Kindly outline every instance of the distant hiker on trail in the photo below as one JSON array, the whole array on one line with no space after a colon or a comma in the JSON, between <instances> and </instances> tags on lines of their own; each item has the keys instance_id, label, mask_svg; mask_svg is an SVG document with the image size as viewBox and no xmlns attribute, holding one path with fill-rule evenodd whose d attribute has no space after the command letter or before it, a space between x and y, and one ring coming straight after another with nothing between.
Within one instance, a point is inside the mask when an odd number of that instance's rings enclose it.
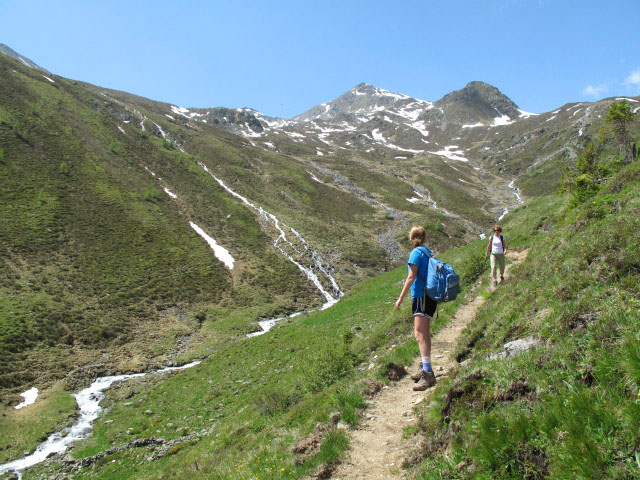
<instances>
[{"instance_id":1,"label":"distant hiker on trail","mask_svg":"<svg viewBox=\"0 0 640 480\"><path fill-rule=\"evenodd\" d=\"M507 247L504 238L501 234L502 228L496 224L493 229L494 233L490 238L486 251L485 261L491 253L491 275L493 279L493 286L497 286L497 280L496 275L498 266L500 270L500 283L504 282L505 259L505 255L507 251Z\"/></svg>"},{"instance_id":2,"label":"distant hiker on trail","mask_svg":"<svg viewBox=\"0 0 640 480\"><path fill-rule=\"evenodd\" d=\"M432 368L430 359L431 349L430 321L436 311L437 303L426 295L425 284L429 262L430 251L423 246L426 240L426 232L424 228L419 226L415 226L410 230L409 238L413 247L408 260L408 276L405 282L401 293L395 305L396 310L400 308L407 291L411 288L412 302L412 312L414 319L414 332L420 351L422 359L422 368L418 374L411 376L418 383L413 387L413 391L422 391L434 385L436 381Z\"/></svg>"}]
</instances>

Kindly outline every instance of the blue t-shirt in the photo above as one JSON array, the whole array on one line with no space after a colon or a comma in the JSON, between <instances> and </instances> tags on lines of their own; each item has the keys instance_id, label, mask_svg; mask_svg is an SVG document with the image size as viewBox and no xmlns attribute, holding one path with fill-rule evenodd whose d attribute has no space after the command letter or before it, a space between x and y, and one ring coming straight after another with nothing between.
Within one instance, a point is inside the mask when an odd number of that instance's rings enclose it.
<instances>
[{"instance_id":1,"label":"blue t-shirt","mask_svg":"<svg viewBox=\"0 0 640 480\"><path fill-rule=\"evenodd\" d=\"M423 247L415 247L410 254L408 262L408 270L411 271L411 265L418 265L418 273L411 287L411 292L412 298L415 298L424 296L425 282L427 274L429 259L424 250Z\"/></svg>"}]
</instances>

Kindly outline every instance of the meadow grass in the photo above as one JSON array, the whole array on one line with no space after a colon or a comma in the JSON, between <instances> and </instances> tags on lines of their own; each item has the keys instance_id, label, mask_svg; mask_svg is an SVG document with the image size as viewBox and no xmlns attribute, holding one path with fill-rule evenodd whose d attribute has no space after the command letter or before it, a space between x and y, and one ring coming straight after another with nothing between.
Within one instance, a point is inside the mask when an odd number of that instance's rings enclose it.
<instances>
[{"instance_id":1,"label":"meadow grass","mask_svg":"<svg viewBox=\"0 0 640 480\"><path fill-rule=\"evenodd\" d=\"M94 435L76 446L73 454L77 459L89 456L134 438L157 436L172 439L211 428L209 432L172 450L171 454L149 463L145 449L135 449L112 456L76 477L109 478L116 473L121 478L155 478L156 472L162 471L163 478L180 478L186 470L194 478L298 478L339 459L348 447L347 434L328 419L336 411L341 422L356 426L367 403L363 378L385 380L384 373L387 363L411 364L418 351L412 332L413 328L407 300L400 312L393 308L407 270L402 267L358 284L337 304L327 310L310 313L284 322L265 335L226 344L222 343L201 365L177 374L146 377L116 386L110 390L104 403L108 413L96 422ZM322 424L321 447L301 463L291 449L300 437L315 433ZM457 301L442 306L433 326L436 331L442 327L471 293L468 285ZM441 257L455 265L466 265L464 260L485 243L479 242L445 254ZM464 279L466 266L459 269Z\"/></svg>"},{"instance_id":2,"label":"meadow grass","mask_svg":"<svg viewBox=\"0 0 640 480\"><path fill-rule=\"evenodd\" d=\"M518 281L507 283L490 296L473 323L464 332L457 349L458 357L471 359L471 364L459 372L458 378L437 388L432 404L424 411L421 426L426 441L425 458L415 471L420 478L635 478L640 472L634 455L640 444L640 378L638 374L640 270L638 164L631 165L612 178L600 194L574 209L568 209L564 197L542 199L518 210L505 219L506 230L516 245L528 246L528 259L509 275ZM486 360L488 354L500 351L503 343L527 336L540 338L542 345L519 356L503 360ZM447 440L439 444L433 440L442 436Z\"/></svg>"}]
</instances>

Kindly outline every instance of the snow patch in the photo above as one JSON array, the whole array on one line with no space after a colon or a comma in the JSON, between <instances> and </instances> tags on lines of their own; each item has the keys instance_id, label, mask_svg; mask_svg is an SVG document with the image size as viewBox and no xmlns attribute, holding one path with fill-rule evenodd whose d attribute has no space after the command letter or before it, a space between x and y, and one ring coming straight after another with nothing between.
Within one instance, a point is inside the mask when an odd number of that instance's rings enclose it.
<instances>
[{"instance_id":1,"label":"snow patch","mask_svg":"<svg viewBox=\"0 0 640 480\"><path fill-rule=\"evenodd\" d=\"M493 127L498 126L505 126L510 124L514 122L509 116L505 114L501 114L496 108L496 112L501 116L495 118L491 126Z\"/></svg>"},{"instance_id":2,"label":"snow patch","mask_svg":"<svg viewBox=\"0 0 640 480\"><path fill-rule=\"evenodd\" d=\"M388 148L413 153L423 153L425 150L415 150L403 148L390 143L389 143L379 131L379 129L374 129L371 133L374 140L379 143Z\"/></svg>"},{"instance_id":3,"label":"snow patch","mask_svg":"<svg viewBox=\"0 0 640 480\"><path fill-rule=\"evenodd\" d=\"M227 268L233 269L235 260L231 255L228 250L221 246L211 237L202 230L199 226L192 222L189 222L191 227L207 242L217 258L224 263Z\"/></svg>"},{"instance_id":4,"label":"snow patch","mask_svg":"<svg viewBox=\"0 0 640 480\"><path fill-rule=\"evenodd\" d=\"M318 178L312 173L308 171L306 172L311 176L312 180L313 180L319 183L323 184L326 183L322 181Z\"/></svg>"},{"instance_id":5,"label":"snow patch","mask_svg":"<svg viewBox=\"0 0 640 480\"><path fill-rule=\"evenodd\" d=\"M34 404L39 394L39 390L35 387L34 387L20 394L20 396L24 398L24 401L14 407L16 410L21 409L27 406Z\"/></svg>"},{"instance_id":6,"label":"snow patch","mask_svg":"<svg viewBox=\"0 0 640 480\"><path fill-rule=\"evenodd\" d=\"M189 113L190 113L189 110L183 107L173 106L173 105L170 107L173 113L184 116L188 118L190 118Z\"/></svg>"},{"instance_id":7,"label":"snow patch","mask_svg":"<svg viewBox=\"0 0 640 480\"><path fill-rule=\"evenodd\" d=\"M176 199L177 199L177 195L171 192L168 188L164 187L163 188L163 189L171 198Z\"/></svg>"},{"instance_id":8,"label":"snow patch","mask_svg":"<svg viewBox=\"0 0 640 480\"><path fill-rule=\"evenodd\" d=\"M484 124L480 122L478 122L474 124L463 125L461 128L473 128L480 127L484 126Z\"/></svg>"},{"instance_id":9,"label":"snow patch","mask_svg":"<svg viewBox=\"0 0 640 480\"><path fill-rule=\"evenodd\" d=\"M520 112L520 118L528 118L532 116L536 116L540 114L534 113L526 112L520 109L517 110Z\"/></svg>"},{"instance_id":10,"label":"snow patch","mask_svg":"<svg viewBox=\"0 0 640 480\"><path fill-rule=\"evenodd\" d=\"M372 136L374 140L379 142L386 143L386 139L384 137L379 131L378 129L374 129L371 133Z\"/></svg>"},{"instance_id":11,"label":"snow patch","mask_svg":"<svg viewBox=\"0 0 640 480\"><path fill-rule=\"evenodd\" d=\"M118 128L122 133L126 133L124 129L119 125L118 124Z\"/></svg>"},{"instance_id":12,"label":"snow patch","mask_svg":"<svg viewBox=\"0 0 640 480\"><path fill-rule=\"evenodd\" d=\"M156 127L160 132L162 137L165 139L167 138L165 132L163 130L157 123L153 122Z\"/></svg>"},{"instance_id":13,"label":"snow patch","mask_svg":"<svg viewBox=\"0 0 640 480\"><path fill-rule=\"evenodd\" d=\"M41 75L50 82L55 84L55 81L48 77L44 75Z\"/></svg>"},{"instance_id":14,"label":"snow patch","mask_svg":"<svg viewBox=\"0 0 640 480\"><path fill-rule=\"evenodd\" d=\"M425 137L429 135L429 131L425 128L424 122L415 122L409 125L409 126L419 131Z\"/></svg>"},{"instance_id":15,"label":"snow patch","mask_svg":"<svg viewBox=\"0 0 640 480\"><path fill-rule=\"evenodd\" d=\"M468 162L467 158L463 156L464 151L458 150L458 146L454 145L450 145L452 146L447 146L442 150L435 152L428 152L433 154L443 156L452 160L460 161L464 162Z\"/></svg>"}]
</instances>

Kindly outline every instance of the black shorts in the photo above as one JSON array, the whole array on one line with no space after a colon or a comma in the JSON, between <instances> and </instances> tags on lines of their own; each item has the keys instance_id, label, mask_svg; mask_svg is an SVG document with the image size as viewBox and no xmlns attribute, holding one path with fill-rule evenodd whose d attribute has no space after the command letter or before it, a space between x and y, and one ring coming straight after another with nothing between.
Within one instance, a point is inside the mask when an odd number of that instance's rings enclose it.
<instances>
[{"instance_id":1,"label":"black shorts","mask_svg":"<svg viewBox=\"0 0 640 480\"><path fill-rule=\"evenodd\" d=\"M426 295L422 297L413 298L412 303L412 312L413 316L420 315L432 318L436 311L437 307L437 302L433 300Z\"/></svg>"}]
</instances>

